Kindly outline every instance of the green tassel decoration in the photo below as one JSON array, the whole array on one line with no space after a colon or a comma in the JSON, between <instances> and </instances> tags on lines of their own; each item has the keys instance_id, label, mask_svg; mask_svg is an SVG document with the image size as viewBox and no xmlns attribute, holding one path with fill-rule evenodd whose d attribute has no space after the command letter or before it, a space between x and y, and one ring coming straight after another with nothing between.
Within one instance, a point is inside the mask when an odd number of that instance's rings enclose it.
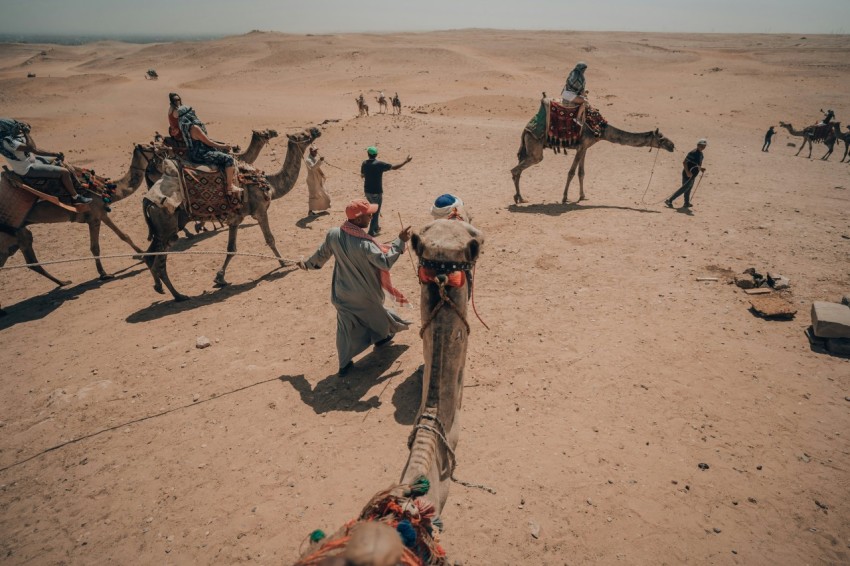
<instances>
[{"instance_id":1,"label":"green tassel decoration","mask_svg":"<svg viewBox=\"0 0 850 566\"><path fill-rule=\"evenodd\" d=\"M311 543L317 543L323 539L326 538L326 534L320 529L315 529L310 535L310 539Z\"/></svg>"},{"instance_id":2,"label":"green tassel decoration","mask_svg":"<svg viewBox=\"0 0 850 566\"><path fill-rule=\"evenodd\" d=\"M418 497L427 494L430 488L430 482L427 477L426 478L424 475L417 477L413 484L411 484L410 491L410 495L414 497Z\"/></svg>"}]
</instances>

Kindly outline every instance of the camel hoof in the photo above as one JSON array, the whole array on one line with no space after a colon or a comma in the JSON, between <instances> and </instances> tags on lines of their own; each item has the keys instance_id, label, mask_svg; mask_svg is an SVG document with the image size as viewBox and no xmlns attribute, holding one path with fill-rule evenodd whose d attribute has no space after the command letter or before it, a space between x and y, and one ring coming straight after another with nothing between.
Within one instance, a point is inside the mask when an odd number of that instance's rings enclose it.
<instances>
[{"instance_id":1,"label":"camel hoof","mask_svg":"<svg viewBox=\"0 0 850 566\"><path fill-rule=\"evenodd\" d=\"M103 281L110 280L115 278L115 275L105 273L100 275L99 279Z\"/></svg>"},{"instance_id":2,"label":"camel hoof","mask_svg":"<svg viewBox=\"0 0 850 566\"><path fill-rule=\"evenodd\" d=\"M223 288L229 285L229 282L226 281L222 279L216 279L212 285L216 288Z\"/></svg>"},{"instance_id":3,"label":"camel hoof","mask_svg":"<svg viewBox=\"0 0 850 566\"><path fill-rule=\"evenodd\" d=\"M563 200L562 198L561 204L565 205L570 204L568 200L565 197Z\"/></svg>"},{"instance_id":4,"label":"camel hoof","mask_svg":"<svg viewBox=\"0 0 850 566\"><path fill-rule=\"evenodd\" d=\"M280 260L279 263L280 267L286 267L290 265L290 262L284 260Z\"/></svg>"},{"instance_id":5,"label":"camel hoof","mask_svg":"<svg viewBox=\"0 0 850 566\"><path fill-rule=\"evenodd\" d=\"M174 302L182 302L187 301L191 298L183 294L178 294L174 296Z\"/></svg>"},{"instance_id":6,"label":"camel hoof","mask_svg":"<svg viewBox=\"0 0 850 566\"><path fill-rule=\"evenodd\" d=\"M165 294L165 293L161 284L159 283L158 283L153 286L154 291L158 293L159 294Z\"/></svg>"},{"instance_id":7,"label":"camel hoof","mask_svg":"<svg viewBox=\"0 0 850 566\"><path fill-rule=\"evenodd\" d=\"M60 280L57 284L58 287L63 287L71 284L73 282L70 280Z\"/></svg>"}]
</instances>

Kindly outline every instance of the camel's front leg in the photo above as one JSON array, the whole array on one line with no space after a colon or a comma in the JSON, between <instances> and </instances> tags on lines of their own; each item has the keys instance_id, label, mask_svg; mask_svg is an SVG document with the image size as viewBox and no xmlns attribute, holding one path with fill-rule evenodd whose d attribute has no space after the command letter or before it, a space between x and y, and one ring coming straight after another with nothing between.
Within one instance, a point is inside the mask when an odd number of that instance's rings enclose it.
<instances>
[{"instance_id":1,"label":"camel's front leg","mask_svg":"<svg viewBox=\"0 0 850 566\"><path fill-rule=\"evenodd\" d=\"M580 193L579 202L585 200L586 200L583 183L585 176L585 168L586 152L582 154L580 162L578 173L580 189Z\"/></svg>"},{"instance_id":2,"label":"camel's front leg","mask_svg":"<svg viewBox=\"0 0 850 566\"><path fill-rule=\"evenodd\" d=\"M809 149L808 158L811 159L811 156L813 148L813 143L811 139L807 139Z\"/></svg>"},{"instance_id":3,"label":"camel's front leg","mask_svg":"<svg viewBox=\"0 0 850 566\"><path fill-rule=\"evenodd\" d=\"M39 263L32 245L33 239L32 234L28 229L23 228L16 233L17 241L27 264ZM49 273L40 265L36 265L29 268L37 273L50 280L60 287L72 283L68 280L61 280L53 276ZM0 266L4 265L8 256L5 252L0 258Z\"/></svg>"},{"instance_id":4,"label":"camel's front leg","mask_svg":"<svg viewBox=\"0 0 850 566\"><path fill-rule=\"evenodd\" d=\"M101 221L92 219L88 224L90 236L90 249L92 254L95 258L96 267L102 281L113 278L114 276L106 272L98 256L100 255L99 234Z\"/></svg>"},{"instance_id":5,"label":"camel's front leg","mask_svg":"<svg viewBox=\"0 0 850 566\"><path fill-rule=\"evenodd\" d=\"M252 216L258 221L265 239L266 244L268 245L278 259L281 267L286 267L287 263L281 256L276 247L276 242L273 234L270 228L268 216L265 211Z\"/></svg>"},{"instance_id":6,"label":"camel's front leg","mask_svg":"<svg viewBox=\"0 0 850 566\"><path fill-rule=\"evenodd\" d=\"M228 254L225 259L222 268L217 273L214 282L214 287L218 288L227 286L229 284L225 279L226 268L234 256L230 254L236 253L237 249L236 243L237 239L238 227L241 222L241 219L230 225L229 224L228 243L227 250Z\"/></svg>"},{"instance_id":7,"label":"camel's front leg","mask_svg":"<svg viewBox=\"0 0 850 566\"><path fill-rule=\"evenodd\" d=\"M586 149L582 148L579 148L575 156L569 171L562 199L562 204L568 204L568 189L575 175L577 167L580 165L584 157ZM583 189L582 187L580 196L583 198ZM582 182L581 177L580 179L580 185Z\"/></svg>"},{"instance_id":8,"label":"camel's front leg","mask_svg":"<svg viewBox=\"0 0 850 566\"><path fill-rule=\"evenodd\" d=\"M104 216L102 220L120 239L129 245L138 253L143 253L143 250L134 243L131 238L121 231L108 216Z\"/></svg>"},{"instance_id":9,"label":"camel's front leg","mask_svg":"<svg viewBox=\"0 0 850 566\"><path fill-rule=\"evenodd\" d=\"M827 151L821 159L822 160L828 160L828 159L831 155L834 149L834 145L832 146L828 146L828 150Z\"/></svg>"}]
</instances>

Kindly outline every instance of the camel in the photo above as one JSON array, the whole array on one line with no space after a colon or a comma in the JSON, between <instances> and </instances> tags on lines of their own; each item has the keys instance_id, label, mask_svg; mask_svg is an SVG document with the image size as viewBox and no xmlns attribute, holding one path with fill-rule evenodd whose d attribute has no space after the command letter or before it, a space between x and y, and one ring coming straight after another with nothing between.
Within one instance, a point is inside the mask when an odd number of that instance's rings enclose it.
<instances>
[{"instance_id":1,"label":"camel","mask_svg":"<svg viewBox=\"0 0 850 566\"><path fill-rule=\"evenodd\" d=\"M420 334L423 340L424 366L421 401L414 427L408 439L409 453L399 484L375 495L364 508L359 517L327 538L321 531L314 531L310 538L312 543L295 565L345 565L448 564L444 553L428 530L440 527L439 515L445 506L456 462L456 451L460 429L459 422L469 330L467 315L472 270L484 240L482 233L464 221L440 219L432 222L415 232L411 239L411 246L419 257L421 290L420 307L422 323ZM408 546L398 545L399 536L407 538Z\"/></svg>"},{"instance_id":2,"label":"camel","mask_svg":"<svg viewBox=\"0 0 850 566\"><path fill-rule=\"evenodd\" d=\"M385 96L381 95L380 97L375 97L375 99L379 105L379 113L387 113L388 111L388 104L387 100Z\"/></svg>"},{"instance_id":3,"label":"camel","mask_svg":"<svg viewBox=\"0 0 850 566\"><path fill-rule=\"evenodd\" d=\"M236 243L239 226L247 216L251 216L258 221L266 242L283 267L286 263L277 250L274 237L269 226L268 211L271 201L285 195L294 187L299 174L304 151L321 133L316 127L294 135L288 135L288 150L279 173L265 176L265 181L272 187L269 194L258 184L248 184L244 187L246 196L240 211L226 220L229 230L227 252L237 252ZM147 252L162 252L168 249L177 236L177 232L184 228L189 216L183 205L172 211L145 198L143 202L144 215L149 228L149 238L151 242ZM162 287L163 281L176 302L190 298L177 292L167 273L167 256L146 257L146 261L154 280L154 291L164 294ZM161 194L181 191L176 163L167 159L164 163L163 177L150 189ZM226 269L233 256L227 255L221 269L217 272L214 282L215 287L222 287L228 284L225 279ZM246 165L239 168L246 169Z\"/></svg>"},{"instance_id":4,"label":"camel","mask_svg":"<svg viewBox=\"0 0 850 566\"><path fill-rule=\"evenodd\" d=\"M355 101L358 106L358 113L359 111L358 117L369 116L369 108L365 101L365 100L362 94L357 98L355 98Z\"/></svg>"},{"instance_id":5,"label":"camel","mask_svg":"<svg viewBox=\"0 0 850 566\"><path fill-rule=\"evenodd\" d=\"M396 115L396 114L400 115L401 113L402 108L401 107L401 103L397 93L395 93L391 100L393 109L393 114Z\"/></svg>"},{"instance_id":6,"label":"camel","mask_svg":"<svg viewBox=\"0 0 850 566\"><path fill-rule=\"evenodd\" d=\"M249 164L253 164L256 160L264 147L272 139L278 137L277 130L267 129L261 131L253 130L250 143L247 149L242 153L234 156L237 160ZM207 231L203 222L195 222L195 232ZM187 238L191 238L192 234L185 227L183 230L184 234ZM149 189L159 177L157 176L147 184ZM163 145L163 149L172 149Z\"/></svg>"},{"instance_id":7,"label":"camel","mask_svg":"<svg viewBox=\"0 0 850 566\"><path fill-rule=\"evenodd\" d=\"M576 154L569 171L562 199L563 204L568 203L568 189L578 167L580 190L579 201L586 200L583 183L585 173L584 168L587 150L599 141L606 141L617 144L635 147L663 148L671 153L674 149L674 143L660 133L658 129L649 132L633 133L621 130L606 123L602 128L598 137L588 128L584 128L579 143L575 146ZM515 204L528 202L520 194L520 176L525 169L542 161L545 147L544 141L536 138L532 133L525 129L522 134L520 147L517 155L519 163L511 171L516 191L514 197Z\"/></svg>"},{"instance_id":8,"label":"camel","mask_svg":"<svg viewBox=\"0 0 850 566\"><path fill-rule=\"evenodd\" d=\"M0 268L20 249L27 263L37 263L38 259L34 250L32 233L26 226L32 224L68 222L85 222L89 224L92 254L97 257L100 253L99 238L100 223L103 222L138 253L143 251L109 219L102 201L95 197L86 214L73 214L45 202L37 204L23 226L17 230L10 230L0 233ZM147 144L136 144L133 149L129 171L120 179L115 182L117 188L110 202L114 203L131 195L140 187L143 179L149 189L162 175L161 164L164 156L173 155L170 147ZM253 163L269 140L278 136L278 132L270 129L260 131L254 130L248 148L236 158L250 164ZM34 266L29 268L61 287L70 284L70 280L61 280L53 276L41 266ZM95 263L101 279L107 279L111 277L104 269L100 260L96 258ZM8 182L4 179L0 179L0 184ZM27 132L28 141L32 141Z\"/></svg>"},{"instance_id":9,"label":"camel","mask_svg":"<svg viewBox=\"0 0 850 566\"><path fill-rule=\"evenodd\" d=\"M805 128L801 131L794 129L792 124L780 121L778 125L788 131L791 136L804 138L798 151L795 155L797 157L807 144L809 148L808 158L811 158L813 143L818 143L822 142L827 146L828 150L820 160L827 160L833 151L836 139L841 135L840 122L831 122L828 133L824 136L817 130L817 126L813 125Z\"/></svg>"},{"instance_id":10,"label":"camel","mask_svg":"<svg viewBox=\"0 0 850 566\"><path fill-rule=\"evenodd\" d=\"M85 223L89 225L90 247L92 255L96 257L100 255L99 237L101 224L106 225L138 253L143 252L131 239L118 228L107 214L106 205L101 198L94 198L91 203L73 213L45 201L37 202L29 214L23 226L11 233L6 232L5 236L12 236L15 240L15 245L7 246L0 245L0 266L4 265L7 259L20 248L28 264L38 262L32 246L33 241L32 234L25 226L35 224L46 224L70 222ZM126 174L115 182L116 187L111 199L111 205L133 194L145 179L152 183L152 179L162 160L155 147L148 145L135 145L129 169ZM30 268L60 286L69 285L70 281L60 280L54 277L41 267L37 266ZM95 263L100 279L108 279L113 277L105 271L100 259L95 259ZM4 174L0 181L0 190L12 190L8 185L9 181Z\"/></svg>"}]
</instances>

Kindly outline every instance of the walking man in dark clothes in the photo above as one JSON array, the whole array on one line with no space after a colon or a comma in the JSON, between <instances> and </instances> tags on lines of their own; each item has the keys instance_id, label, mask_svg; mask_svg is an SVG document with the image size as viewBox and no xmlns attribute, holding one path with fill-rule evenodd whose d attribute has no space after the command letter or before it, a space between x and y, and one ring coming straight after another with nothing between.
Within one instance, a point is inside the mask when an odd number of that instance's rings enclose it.
<instances>
[{"instance_id":1,"label":"walking man in dark clothes","mask_svg":"<svg viewBox=\"0 0 850 566\"><path fill-rule=\"evenodd\" d=\"M684 195L684 208L691 208L690 198L694 183L698 174L706 170L702 167L704 150L707 145L707 139L699 139L695 149L688 153L683 163L682 180L682 186L672 195L663 202L669 208L673 208L673 201L680 196Z\"/></svg>"},{"instance_id":2,"label":"walking man in dark clothes","mask_svg":"<svg viewBox=\"0 0 850 566\"><path fill-rule=\"evenodd\" d=\"M411 161L412 159L409 155L402 163L395 165L377 160L378 151L376 147L372 146L367 148L368 159L362 162L361 169L361 176L364 180L364 191L366 199L370 203L379 205L377 211L372 217L368 230L370 236L377 236L380 232L379 218L382 205L382 198L383 194L382 179L383 173L386 171L399 169Z\"/></svg>"},{"instance_id":3,"label":"walking man in dark clothes","mask_svg":"<svg viewBox=\"0 0 850 566\"><path fill-rule=\"evenodd\" d=\"M769 147L770 147L773 135L775 135L775 131L774 126L770 126L769 130L765 134L764 144L762 150L763 152L767 152Z\"/></svg>"}]
</instances>

